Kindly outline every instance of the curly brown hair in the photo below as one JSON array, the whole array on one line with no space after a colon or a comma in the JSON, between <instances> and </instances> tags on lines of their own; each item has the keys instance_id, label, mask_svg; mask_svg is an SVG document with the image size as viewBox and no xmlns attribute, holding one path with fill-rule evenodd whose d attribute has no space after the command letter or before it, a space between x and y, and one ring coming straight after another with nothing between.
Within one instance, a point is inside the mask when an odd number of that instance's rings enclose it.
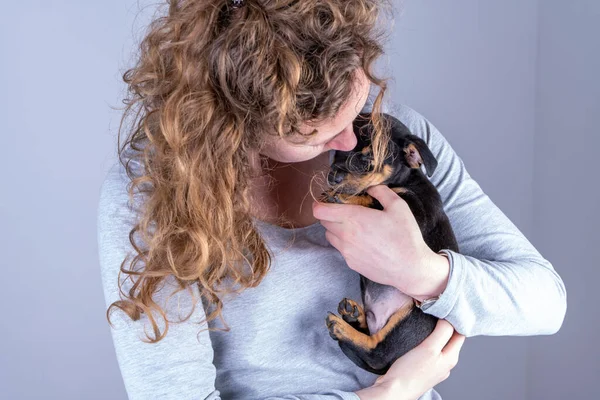
<instances>
[{"instance_id":1,"label":"curly brown hair","mask_svg":"<svg viewBox=\"0 0 600 400\"><path fill-rule=\"evenodd\" d=\"M374 126L373 143L376 167L380 167L386 151L387 136L384 118L379 117L387 80L376 77L372 69L375 61L383 54L382 43L388 31L375 29L382 10L394 11L388 0L245 0L242 7L234 7L230 0L167 0L168 11L152 21L141 43L136 65L122 74L128 90L118 136L118 156L130 180L127 190L131 201L135 192L144 194L144 206L137 222L128 235L136 254L130 261L130 269L124 269L128 256L121 265L119 275L128 274L132 284L127 294L119 284L121 300L113 302L105 313L110 324L110 311L116 306L136 321L145 312L153 326L154 338L145 333L150 343L159 342L168 332L168 321L165 313L153 299L166 277L173 275L178 285L178 292L197 284L202 298L207 302L206 323L220 316L223 304L219 295L236 292L258 285L268 272L272 257L253 223L249 195L249 182L253 178L249 151L261 148L263 133L272 133L283 138L298 137L300 124L306 121L317 122L334 117L351 93L355 71L360 67L371 82L380 88L373 104L371 118ZM122 143L120 137L126 119L131 116L133 120L126 140ZM165 330L161 333L152 310L157 311L166 322Z\"/></svg>"}]
</instances>

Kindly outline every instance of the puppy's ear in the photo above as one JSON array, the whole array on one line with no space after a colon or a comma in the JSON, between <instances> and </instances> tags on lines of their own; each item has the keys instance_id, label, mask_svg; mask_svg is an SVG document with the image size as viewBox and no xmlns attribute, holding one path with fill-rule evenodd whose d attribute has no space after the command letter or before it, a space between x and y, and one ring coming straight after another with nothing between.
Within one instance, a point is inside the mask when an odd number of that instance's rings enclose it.
<instances>
[{"instance_id":1,"label":"puppy's ear","mask_svg":"<svg viewBox=\"0 0 600 400\"><path fill-rule=\"evenodd\" d=\"M420 168L421 163L425 165L428 178L432 176L437 166L437 161L424 141L417 136L410 134L405 137L403 149L406 161L410 166L412 168Z\"/></svg>"}]
</instances>

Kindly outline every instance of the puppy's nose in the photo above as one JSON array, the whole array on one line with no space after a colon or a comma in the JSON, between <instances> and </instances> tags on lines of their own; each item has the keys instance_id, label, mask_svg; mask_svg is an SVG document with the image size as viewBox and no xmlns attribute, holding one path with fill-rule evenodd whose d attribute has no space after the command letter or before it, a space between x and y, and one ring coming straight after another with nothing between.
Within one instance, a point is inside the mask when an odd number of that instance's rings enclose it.
<instances>
[{"instance_id":1,"label":"puppy's nose","mask_svg":"<svg viewBox=\"0 0 600 400\"><path fill-rule=\"evenodd\" d=\"M328 181L330 185L334 185L339 184L343 181L346 176L346 172L339 170L335 170L337 171L330 171L328 175Z\"/></svg>"}]
</instances>

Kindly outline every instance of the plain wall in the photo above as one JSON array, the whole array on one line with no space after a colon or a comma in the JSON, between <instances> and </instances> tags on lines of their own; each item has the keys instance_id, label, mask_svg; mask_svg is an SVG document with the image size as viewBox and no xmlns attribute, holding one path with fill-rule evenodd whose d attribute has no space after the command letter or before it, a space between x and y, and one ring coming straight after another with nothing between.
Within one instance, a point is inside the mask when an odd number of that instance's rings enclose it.
<instances>
[{"instance_id":1,"label":"plain wall","mask_svg":"<svg viewBox=\"0 0 600 400\"><path fill-rule=\"evenodd\" d=\"M530 398L544 400L583 399L600 398L596 385L600 376L600 347L598 343L600 327L600 313L598 309L598 287L600 280L600 258L597 253L600 240L600 182L597 152L600 148L600 130L597 118L600 113L600 2L596 0L579 0L568 2L553 0L540 1L539 26L539 60L538 64L534 180L534 234L539 250L557 266L567 288L568 308L562 329L554 336L531 338L530 367Z\"/></svg>"},{"instance_id":2,"label":"plain wall","mask_svg":"<svg viewBox=\"0 0 600 400\"><path fill-rule=\"evenodd\" d=\"M562 331L551 337L477 337L467 339L451 377L437 387L444 399L563 399L591 393L593 380L598 374L598 351L594 341L599 312L592 312L593 289L599 273L589 250L598 240L598 189L566 168L572 165L579 171L596 171L591 151L599 146L591 117L600 111L598 77L598 2L588 1L566 3L533 1L413 0L403 2L403 13L386 48L389 58L382 63L394 80L390 82L393 102L404 102L430 119L450 142L475 180L565 278L570 304ZM116 156L116 136L120 114L109 106L119 106L124 88L120 75L129 64L133 44L149 19L152 9L139 13L148 2L107 0L102 2L24 0L5 4L0 32L2 59L0 66L0 130L4 151L0 168L4 172L0 200L2 266L6 276L0 298L6 309L0 332L0 386L3 399L126 399L106 319L96 244L96 209L101 182ZM580 178L583 189L573 189Z\"/></svg>"},{"instance_id":3,"label":"plain wall","mask_svg":"<svg viewBox=\"0 0 600 400\"><path fill-rule=\"evenodd\" d=\"M0 333L0 399L126 399L125 393L106 319L98 258L96 223L100 185L114 160L115 138L119 115L108 106L120 106L119 97L123 89L118 72L131 47L132 24L137 8L134 1L107 0L95 2L68 0L2 2L0 33L0 119L2 184L0 191L0 261L3 275L0 296L3 312Z\"/></svg>"}]
</instances>

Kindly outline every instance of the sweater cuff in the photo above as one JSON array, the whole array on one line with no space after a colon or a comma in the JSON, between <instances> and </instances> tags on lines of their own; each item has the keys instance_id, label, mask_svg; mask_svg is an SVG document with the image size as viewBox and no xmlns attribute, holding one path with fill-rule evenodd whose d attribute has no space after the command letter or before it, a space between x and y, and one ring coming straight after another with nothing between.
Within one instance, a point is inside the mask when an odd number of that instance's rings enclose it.
<instances>
[{"instance_id":1,"label":"sweater cuff","mask_svg":"<svg viewBox=\"0 0 600 400\"><path fill-rule=\"evenodd\" d=\"M463 287L464 275L464 265L460 254L448 249L443 249L437 253L444 253L447 255L449 262L449 275L447 285L445 289L436 301L428 304L422 307L422 311L426 313L434 316L440 319L445 319L450 313L454 306Z\"/></svg>"}]
</instances>

